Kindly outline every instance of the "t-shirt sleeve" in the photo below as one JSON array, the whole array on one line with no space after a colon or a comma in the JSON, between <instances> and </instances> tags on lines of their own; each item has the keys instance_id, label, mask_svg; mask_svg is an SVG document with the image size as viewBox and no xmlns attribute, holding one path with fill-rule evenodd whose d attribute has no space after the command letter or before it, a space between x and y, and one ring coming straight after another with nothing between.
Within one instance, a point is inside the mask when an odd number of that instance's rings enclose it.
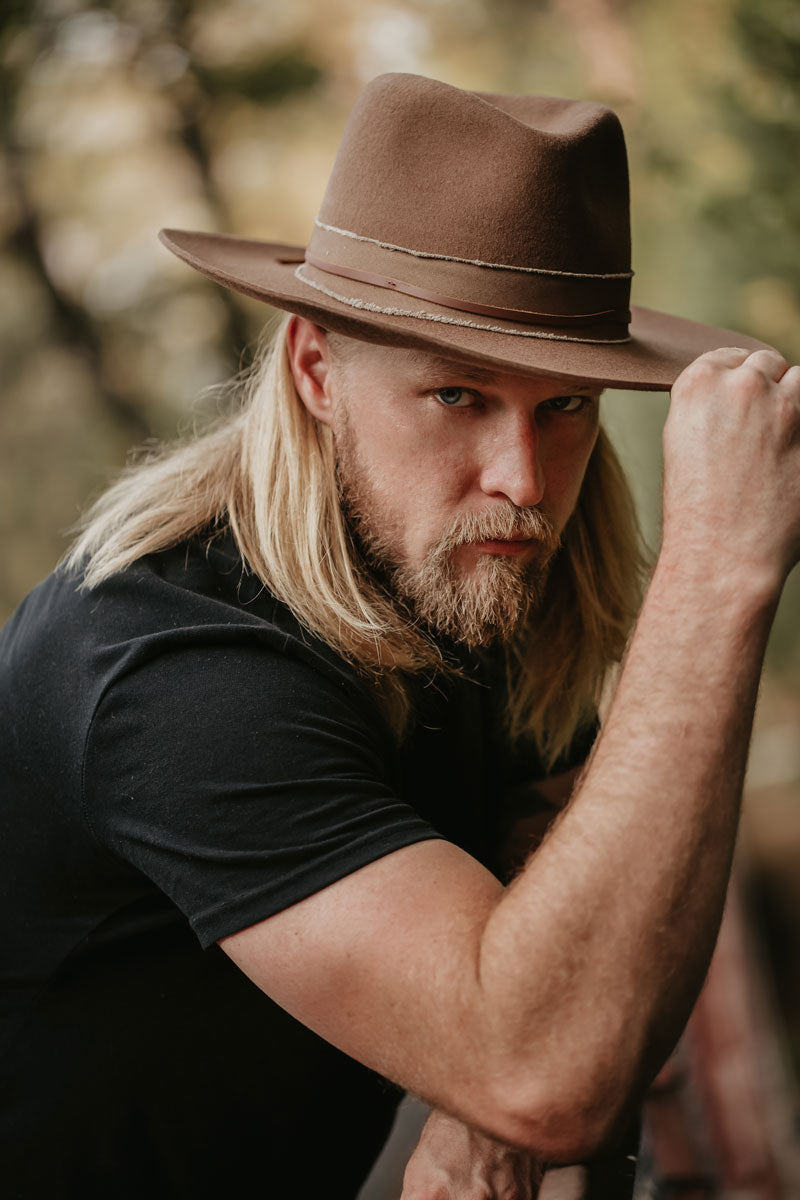
<instances>
[{"instance_id":1,"label":"t-shirt sleeve","mask_svg":"<svg viewBox=\"0 0 800 1200\"><path fill-rule=\"evenodd\" d=\"M368 694L307 662L266 645L224 645L181 648L159 655L116 680L104 693L88 734L84 765L84 804L95 838L151 879L186 916L203 946L291 905L375 859L411 843L440 836L410 805L399 798L392 779L394 753L390 736Z\"/></svg>"}]
</instances>

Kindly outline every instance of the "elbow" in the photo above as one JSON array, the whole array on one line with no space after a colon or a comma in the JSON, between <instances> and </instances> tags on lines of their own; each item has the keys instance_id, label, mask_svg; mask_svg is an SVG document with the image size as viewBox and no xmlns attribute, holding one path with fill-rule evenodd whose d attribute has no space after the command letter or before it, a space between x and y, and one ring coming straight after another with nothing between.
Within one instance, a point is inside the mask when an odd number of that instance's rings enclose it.
<instances>
[{"instance_id":1,"label":"elbow","mask_svg":"<svg viewBox=\"0 0 800 1200\"><path fill-rule=\"evenodd\" d=\"M545 1113L525 1112L504 1114L502 1121L503 1132L498 1139L525 1150L539 1161L557 1165L566 1165L584 1162L599 1153L614 1140L614 1128L601 1117L575 1109L559 1112L554 1108Z\"/></svg>"},{"instance_id":2,"label":"elbow","mask_svg":"<svg viewBox=\"0 0 800 1200\"><path fill-rule=\"evenodd\" d=\"M554 1164L580 1163L611 1147L625 1131L630 1117L631 1106L628 1098L617 1095L613 1080L601 1089L588 1089L580 1082L564 1088L523 1086L517 1088L506 1086L495 1092L490 1122L479 1122L497 1139L525 1150L541 1161Z\"/></svg>"},{"instance_id":3,"label":"elbow","mask_svg":"<svg viewBox=\"0 0 800 1200\"><path fill-rule=\"evenodd\" d=\"M619 1122L609 1122L605 1114L589 1111L581 1111L578 1107L559 1112L555 1107L545 1113L533 1114L520 1113L512 1115L507 1122L510 1144L518 1145L540 1161L555 1165L567 1165L585 1162L614 1145L619 1134Z\"/></svg>"}]
</instances>

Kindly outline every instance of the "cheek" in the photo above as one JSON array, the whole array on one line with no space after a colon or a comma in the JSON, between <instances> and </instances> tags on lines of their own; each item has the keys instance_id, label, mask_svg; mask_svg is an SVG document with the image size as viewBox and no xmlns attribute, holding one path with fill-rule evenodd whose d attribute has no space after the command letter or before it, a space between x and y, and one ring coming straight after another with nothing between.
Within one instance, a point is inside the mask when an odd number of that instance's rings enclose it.
<instances>
[{"instance_id":1,"label":"cheek","mask_svg":"<svg viewBox=\"0 0 800 1200\"><path fill-rule=\"evenodd\" d=\"M463 461L455 451L438 451L419 442L407 460L405 474L398 492L398 505L405 514L409 548L415 555L425 551L441 534L443 527L448 526L457 512L463 507L465 495L469 492L468 481L464 478Z\"/></svg>"},{"instance_id":2,"label":"cheek","mask_svg":"<svg viewBox=\"0 0 800 1200\"><path fill-rule=\"evenodd\" d=\"M420 423L388 416L382 420L376 412L362 420L359 430L359 455L362 468L366 468L373 505L373 517L403 557L414 565L421 561L431 544L436 541L457 508L463 489L463 457L452 443L443 443L420 427Z\"/></svg>"},{"instance_id":3,"label":"cheek","mask_svg":"<svg viewBox=\"0 0 800 1200\"><path fill-rule=\"evenodd\" d=\"M451 443L443 446L417 432L407 445L397 448L398 472L393 481L386 481L384 494L390 501L405 555L410 564L418 566L429 551L464 508L470 491L470 483L465 466L465 456Z\"/></svg>"},{"instance_id":4,"label":"cheek","mask_svg":"<svg viewBox=\"0 0 800 1200\"><path fill-rule=\"evenodd\" d=\"M405 511L435 513L439 507L459 498L465 489L467 456L451 429L444 431L437 428L435 423L417 419L409 412L382 422L371 422L368 434L373 464L382 486L393 493L395 500Z\"/></svg>"},{"instance_id":5,"label":"cheek","mask_svg":"<svg viewBox=\"0 0 800 1200\"><path fill-rule=\"evenodd\" d=\"M597 439L598 426L596 421L589 425L573 429L568 428L552 441L548 449L548 461L545 465L546 488L552 504L564 519L571 513L577 502L587 466Z\"/></svg>"},{"instance_id":6,"label":"cheek","mask_svg":"<svg viewBox=\"0 0 800 1200\"><path fill-rule=\"evenodd\" d=\"M405 511L422 510L435 510L436 505L455 490L458 465L457 455L440 451L426 443L417 431L411 437L398 430L393 437L388 437L373 445L372 461L374 478L384 493L390 495L395 503Z\"/></svg>"}]
</instances>

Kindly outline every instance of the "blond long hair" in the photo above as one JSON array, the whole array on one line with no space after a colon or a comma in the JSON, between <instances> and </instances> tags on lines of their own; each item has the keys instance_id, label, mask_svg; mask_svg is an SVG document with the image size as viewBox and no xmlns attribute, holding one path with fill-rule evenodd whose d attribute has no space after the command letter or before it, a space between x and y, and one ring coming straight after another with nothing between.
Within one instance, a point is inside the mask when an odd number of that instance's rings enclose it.
<instances>
[{"instance_id":1,"label":"blond long hair","mask_svg":"<svg viewBox=\"0 0 800 1200\"><path fill-rule=\"evenodd\" d=\"M411 714L410 677L455 670L431 635L415 626L366 569L355 548L339 500L331 431L312 417L297 396L286 352L287 317L280 325L270 347L238 388L238 409L217 427L185 443L158 450L128 468L88 511L63 565L84 570L83 587L91 588L143 556L172 546L195 534L230 527L246 567L311 631L353 664L374 685L399 736ZM552 764L581 725L593 718L609 667L620 659L641 600L646 565L631 495L611 445L601 429L588 466L577 508L568 524L546 587L543 604L507 652L507 718L512 737L533 737L546 764Z\"/></svg>"}]
</instances>

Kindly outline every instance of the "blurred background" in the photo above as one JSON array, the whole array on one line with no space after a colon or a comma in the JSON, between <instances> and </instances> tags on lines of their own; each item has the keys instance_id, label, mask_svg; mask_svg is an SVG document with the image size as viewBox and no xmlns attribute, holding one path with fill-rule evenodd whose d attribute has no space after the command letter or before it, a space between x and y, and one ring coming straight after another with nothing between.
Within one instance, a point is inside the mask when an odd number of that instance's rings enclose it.
<instances>
[{"instance_id":1,"label":"blurred background","mask_svg":"<svg viewBox=\"0 0 800 1200\"><path fill-rule=\"evenodd\" d=\"M0 575L0 620L56 564L82 506L113 476L133 446L184 431L218 408L217 385L249 360L269 309L216 287L168 255L155 238L161 225L217 230L304 244L308 238L347 112L365 81L386 70L414 71L472 89L555 94L599 100L619 110L626 131L631 166L635 302L749 332L800 361L800 6L790 0L508 0L123 0L95 4L74 0L4 0L0 9L0 516L4 569ZM741 853L770 982L785 1018L787 1062L800 1062L800 580L795 571L780 607L769 651L749 776ZM648 540L657 547L661 431L667 399L647 394L609 393L605 420L631 475Z\"/></svg>"}]
</instances>

